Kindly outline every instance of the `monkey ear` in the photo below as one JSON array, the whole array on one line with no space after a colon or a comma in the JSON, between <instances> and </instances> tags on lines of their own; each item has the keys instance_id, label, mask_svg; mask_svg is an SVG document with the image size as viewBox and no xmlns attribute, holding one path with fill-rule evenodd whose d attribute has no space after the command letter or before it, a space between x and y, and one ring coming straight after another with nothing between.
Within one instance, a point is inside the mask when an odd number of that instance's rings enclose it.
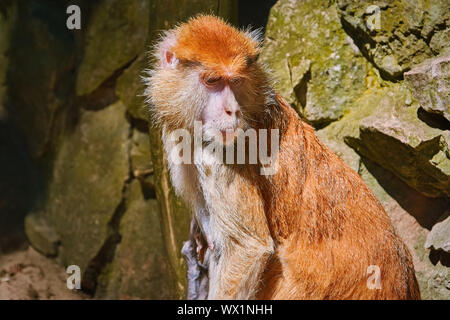
<instances>
[{"instance_id":1,"label":"monkey ear","mask_svg":"<svg viewBox=\"0 0 450 320\"><path fill-rule=\"evenodd\" d=\"M177 44L176 34L172 31L165 31L162 35L161 39L157 45L155 54L160 63L163 68L174 68L178 65L178 60L174 53L172 52L172 48Z\"/></svg>"},{"instance_id":2,"label":"monkey ear","mask_svg":"<svg viewBox=\"0 0 450 320\"><path fill-rule=\"evenodd\" d=\"M161 61L162 59L162 64L164 67L168 67L172 68L176 67L179 61L173 52L167 50L163 50L163 55Z\"/></svg>"}]
</instances>

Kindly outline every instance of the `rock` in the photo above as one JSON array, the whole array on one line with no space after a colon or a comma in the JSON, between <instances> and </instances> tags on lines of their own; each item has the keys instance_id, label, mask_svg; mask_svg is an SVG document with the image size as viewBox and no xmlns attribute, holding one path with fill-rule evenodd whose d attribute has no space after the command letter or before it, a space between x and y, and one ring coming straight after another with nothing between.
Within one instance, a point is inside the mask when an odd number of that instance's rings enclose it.
<instances>
[{"instance_id":1,"label":"rock","mask_svg":"<svg viewBox=\"0 0 450 320\"><path fill-rule=\"evenodd\" d=\"M349 135L345 138L345 142L361 155L370 159L392 172L410 186L429 197L450 197L450 191L450 161L448 149L450 132L429 127L417 117L418 104L411 101L410 92L405 85L399 84L385 88L377 93L378 97L377 110L371 115L360 121L360 129L357 135Z\"/></svg>"},{"instance_id":2,"label":"rock","mask_svg":"<svg viewBox=\"0 0 450 320\"><path fill-rule=\"evenodd\" d=\"M85 50L83 59L79 68L76 83L76 91L77 95L86 95L92 92L97 88L107 79L136 58L144 49L148 33L150 13L149 10L150 6L148 0L102 0L94 8L87 27L87 33L85 41Z\"/></svg>"},{"instance_id":3,"label":"rock","mask_svg":"<svg viewBox=\"0 0 450 320\"><path fill-rule=\"evenodd\" d=\"M377 1L368 3L365 1L339 0L338 5L344 29L353 38L360 49L379 70L384 79L399 80L405 71L440 52L441 48L448 47L444 36L440 35L441 32L447 32L448 26L445 22L450 18L450 2L438 0L424 1L391 1L385 2ZM430 46L430 41L434 37L433 50Z\"/></svg>"},{"instance_id":4,"label":"rock","mask_svg":"<svg viewBox=\"0 0 450 320\"><path fill-rule=\"evenodd\" d=\"M22 158L19 145L11 141L12 132L10 127L6 122L8 118L7 110L5 104L7 101L7 81L8 58L7 53L9 48L11 33L17 14L17 7L6 3L0 5L0 233L5 234L11 228L11 224L16 224L26 209L23 205L24 200L22 195L27 194L26 181L21 181L20 177L25 164ZM20 140L16 142L24 142Z\"/></svg>"},{"instance_id":5,"label":"rock","mask_svg":"<svg viewBox=\"0 0 450 320\"><path fill-rule=\"evenodd\" d=\"M369 116L374 113L385 91L377 89L370 89L354 101L354 105L346 115L340 120L332 123L326 127L316 132L316 133L320 140L333 150L347 164L354 170L358 172L360 165L360 155L348 145L344 141L345 137L358 135L361 120Z\"/></svg>"},{"instance_id":6,"label":"rock","mask_svg":"<svg viewBox=\"0 0 450 320\"><path fill-rule=\"evenodd\" d=\"M13 89L9 91L9 101L7 111L11 119L23 133L26 138L32 157L37 159L43 157L52 142L56 116L67 104L66 99L71 99L71 93L73 82L73 70L76 64L76 46L73 32L65 28L66 20L65 11L66 7L64 2L50 3L33 0L31 1L17 1L17 22L11 30L9 53L8 86Z\"/></svg>"},{"instance_id":7,"label":"rock","mask_svg":"<svg viewBox=\"0 0 450 320\"><path fill-rule=\"evenodd\" d=\"M0 7L0 73L0 122L6 117L6 111L4 105L6 98L6 82L8 61L7 52L9 48L11 32L17 15L17 6L14 6L5 4L4 8Z\"/></svg>"},{"instance_id":8,"label":"rock","mask_svg":"<svg viewBox=\"0 0 450 320\"><path fill-rule=\"evenodd\" d=\"M139 181L135 179L129 185L126 198L126 209L120 223L119 232L121 236L121 240L117 247L113 261L104 269L99 278L99 283L96 293L96 298L105 299L174 299L174 282L171 276L159 221L159 207L156 199L146 199Z\"/></svg>"},{"instance_id":9,"label":"rock","mask_svg":"<svg viewBox=\"0 0 450 320\"><path fill-rule=\"evenodd\" d=\"M310 122L316 127L321 128L333 121L340 119L350 108L353 100L363 93L366 88L366 80L370 67L365 61L358 49L342 29L335 5L328 1L295 1L279 0L271 10L266 32L264 45L260 60L268 65L274 72L276 83L276 88L283 97Z\"/></svg>"},{"instance_id":10,"label":"rock","mask_svg":"<svg viewBox=\"0 0 450 320\"><path fill-rule=\"evenodd\" d=\"M425 244L425 248L430 249L437 250L441 250L445 252L450 253L450 215L446 219L435 224L432 229L427 236ZM447 215L450 213L448 211Z\"/></svg>"},{"instance_id":11,"label":"rock","mask_svg":"<svg viewBox=\"0 0 450 320\"><path fill-rule=\"evenodd\" d=\"M448 265L444 265L440 262L431 263L429 259L430 255L430 250L424 248L424 245L426 236L422 236L417 242L414 251L419 254L419 260L415 265L416 275L419 285L422 299L427 300L450 300L450 269Z\"/></svg>"},{"instance_id":12,"label":"rock","mask_svg":"<svg viewBox=\"0 0 450 320\"><path fill-rule=\"evenodd\" d=\"M150 150L151 148L149 136L147 130L147 134L137 129L133 129L133 135L131 141L131 150L130 152L131 168L133 176L139 180L142 186L143 191L146 197L156 197L155 188L155 184L154 169L153 164L151 160L151 154Z\"/></svg>"},{"instance_id":13,"label":"rock","mask_svg":"<svg viewBox=\"0 0 450 320\"><path fill-rule=\"evenodd\" d=\"M48 225L44 219L35 214L29 214L25 219L25 231L29 241L37 251L47 256L56 256L58 252L59 238L53 229Z\"/></svg>"},{"instance_id":14,"label":"rock","mask_svg":"<svg viewBox=\"0 0 450 320\"><path fill-rule=\"evenodd\" d=\"M148 133L144 133L136 129L133 130L131 149L130 153L131 167L134 177L141 178L152 175L154 171L153 166L151 159L150 146L150 139Z\"/></svg>"},{"instance_id":15,"label":"rock","mask_svg":"<svg viewBox=\"0 0 450 320\"><path fill-rule=\"evenodd\" d=\"M142 77L144 73L143 71L148 68L148 53L142 53L130 67L125 70L121 76L117 79L116 90L116 94L124 103L127 107L129 114L134 118L146 121L148 121L150 116L148 107L144 101L145 99L143 95L144 91L144 85L141 77Z\"/></svg>"},{"instance_id":16,"label":"rock","mask_svg":"<svg viewBox=\"0 0 450 320\"><path fill-rule=\"evenodd\" d=\"M54 260L44 256L29 246L23 250L12 252L8 254L0 256L0 300L79 300L90 298L77 290L68 290L66 282L68 275L64 267L56 263Z\"/></svg>"},{"instance_id":17,"label":"rock","mask_svg":"<svg viewBox=\"0 0 450 320\"><path fill-rule=\"evenodd\" d=\"M151 150L152 160L154 167L154 176L156 195L159 202L159 208L162 231L168 253L169 261L174 274L175 284L177 291L177 297L183 298L186 290L186 268L181 253L182 243L188 239L191 214L189 209L186 206L176 195L170 181L170 177L167 165L167 159L162 146L161 137L161 131L157 128L151 126L150 131Z\"/></svg>"},{"instance_id":18,"label":"rock","mask_svg":"<svg viewBox=\"0 0 450 320\"><path fill-rule=\"evenodd\" d=\"M95 285L95 277L107 259L108 253L114 249L114 242L117 232L114 228L116 222L122 213L123 193L125 181L130 177L129 166L129 140L130 128L124 116L126 111L125 107L120 101L101 110L79 110L80 114L76 126L67 130L53 165L52 178L49 182L47 194L43 207L39 213L46 223L51 226L60 237L61 243L59 258L64 265L78 265L82 271L83 287L89 290ZM32 245L38 248L39 244L31 241Z\"/></svg>"},{"instance_id":19,"label":"rock","mask_svg":"<svg viewBox=\"0 0 450 320\"><path fill-rule=\"evenodd\" d=\"M449 45L450 41L450 28L447 28L447 29L439 31L436 32L433 36L430 41L430 47L436 55L437 54L442 53L447 51L450 47Z\"/></svg>"},{"instance_id":20,"label":"rock","mask_svg":"<svg viewBox=\"0 0 450 320\"><path fill-rule=\"evenodd\" d=\"M438 114L446 118L449 123L448 125L450 129L450 53L439 57L428 59L404 74L404 77L411 86L414 95L424 109L429 112Z\"/></svg>"}]
</instances>

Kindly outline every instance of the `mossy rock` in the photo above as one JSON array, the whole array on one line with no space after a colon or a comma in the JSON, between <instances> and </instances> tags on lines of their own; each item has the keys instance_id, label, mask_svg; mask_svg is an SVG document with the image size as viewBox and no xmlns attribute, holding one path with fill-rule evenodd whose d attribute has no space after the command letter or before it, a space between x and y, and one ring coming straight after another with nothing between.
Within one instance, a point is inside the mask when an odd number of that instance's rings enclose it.
<instances>
[{"instance_id":1,"label":"mossy rock","mask_svg":"<svg viewBox=\"0 0 450 320\"><path fill-rule=\"evenodd\" d=\"M125 70L121 76L117 79L116 88L116 94L124 103L127 107L128 112L133 118L142 120L149 121L150 115L148 106L145 102L144 91L144 85L142 77L149 65L149 58L150 56L148 52L144 52L134 61L130 67Z\"/></svg>"},{"instance_id":2,"label":"mossy rock","mask_svg":"<svg viewBox=\"0 0 450 320\"><path fill-rule=\"evenodd\" d=\"M433 264L429 261L430 250L425 248L425 236L420 239L418 239L416 246L416 251L422 254L423 262L427 267L418 271L416 267L416 274L420 288L422 299L431 300L450 300L450 267L443 265L440 261Z\"/></svg>"},{"instance_id":3,"label":"mossy rock","mask_svg":"<svg viewBox=\"0 0 450 320\"><path fill-rule=\"evenodd\" d=\"M61 241L59 256L62 263L66 265L79 265L83 274L93 267L91 265L114 232L112 225L113 218L117 215L123 201L123 191L125 182L129 177L129 141L130 129L125 117L126 108L119 102L100 110L79 110L78 124L70 130L66 131L53 166L52 176L48 186L47 196L40 214L47 224L51 226ZM33 239L30 239L33 246Z\"/></svg>"},{"instance_id":4,"label":"mossy rock","mask_svg":"<svg viewBox=\"0 0 450 320\"><path fill-rule=\"evenodd\" d=\"M11 29L9 52L8 85L11 89L9 93L10 103L7 111L12 121L16 123L25 136L33 158L41 158L52 144L52 133L57 115L67 104L66 99L70 98L73 85L73 73L76 63L76 47L74 34L65 27L66 19L65 11L66 7L64 2L44 2L33 0L29 1L17 1L17 21Z\"/></svg>"},{"instance_id":5,"label":"mossy rock","mask_svg":"<svg viewBox=\"0 0 450 320\"><path fill-rule=\"evenodd\" d=\"M133 61L144 49L148 33L150 14L150 2L146 0L102 0L95 5L87 26L83 59L79 68L76 80L76 91L77 95L86 95L93 92L96 89L107 79L114 75L117 71Z\"/></svg>"},{"instance_id":6,"label":"mossy rock","mask_svg":"<svg viewBox=\"0 0 450 320\"><path fill-rule=\"evenodd\" d=\"M379 69L383 77L392 80L398 80L402 78L403 73L424 60L433 56L446 46L445 37L437 34L449 28L445 22L450 18L450 2L441 0L419 1L405 1L397 0L368 2L361 0L339 0L337 3L344 28L352 37L365 56ZM430 46L430 42L433 38L433 50Z\"/></svg>"},{"instance_id":7,"label":"mossy rock","mask_svg":"<svg viewBox=\"0 0 450 320\"><path fill-rule=\"evenodd\" d=\"M336 7L331 1L294 1L280 0L272 7L266 31L263 49L260 60L268 65L273 72L276 82L276 88L282 96L300 112L304 118L319 128L339 119L351 108L353 100L363 93L366 88L366 77L370 68L353 42L342 29Z\"/></svg>"},{"instance_id":8,"label":"mossy rock","mask_svg":"<svg viewBox=\"0 0 450 320\"><path fill-rule=\"evenodd\" d=\"M25 219L25 231L28 239L35 249L44 255L52 257L57 256L58 252L59 238L55 231L48 225L46 220L41 218L39 214L29 214Z\"/></svg>"},{"instance_id":9,"label":"mossy rock","mask_svg":"<svg viewBox=\"0 0 450 320\"><path fill-rule=\"evenodd\" d=\"M177 197L171 184L167 163L167 159L161 141L161 133L159 128L151 127L150 132L152 161L154 166L154 176L156 195L159 202L160 217L163 235L168 253L169 260L174 276L177 294L177 298L184 298L186 290L186 267L181 253L182 243L188 239L191 213L184 203Z\"/></svg>"},{"instance_id":10,"label":"mossy rock","mask_svg":"<svg viewBox=\"0 0 450 320\"><path fill-rule=\"evenodd\" d=\"M419 106L413 99L410 91L405 84L396 84L385 88L374 94L378 99L374 103L377 107L373 114L361 120L359 130L356 134L350 134L345 137L345 142L361 155L366 157L392 172L406 183L418 191L429 197L450 197L450 185L449 172L450 161L448 149L450 135L447 131L430 127L419 119L417 113Z\"/></svg>"},{"instance_id":11,"label":"mossy rock","mask_svg":"<svg viewBox=\"0 0 450 320\"><path fill-rule=\"evenodd\" d=\"M150 140L148 132L142 132L134 128L131 140L131 149L130 151L131 169L134 177L139 178L151 175L155 172L154 171L153 164L151 159L150 144Z\"/></svg>"},{"instance_id":12,"label":"mossy rock","mask_svg":"<svg viewBox=\"0 0 450 320\"><path fill-rule=\"evenodd\" d=\"M175 298L173 287L174 281L171 277L166 251L161 231L159 219L159 206L156 199L147 198L139 181L135 179L129 183L126 195L126 208L120 223L119 230L121 240L117 247L113 260L103 271L99 277L99 282L96 292L96 298L119 299L171 299Z\"/></svg>"}]
</instances>

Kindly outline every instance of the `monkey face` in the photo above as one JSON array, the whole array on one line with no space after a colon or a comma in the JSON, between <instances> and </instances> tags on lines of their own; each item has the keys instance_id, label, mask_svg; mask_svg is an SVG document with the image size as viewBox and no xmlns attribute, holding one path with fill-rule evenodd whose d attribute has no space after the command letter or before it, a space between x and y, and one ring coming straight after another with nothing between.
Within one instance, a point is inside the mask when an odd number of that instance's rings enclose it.
<instances>
[{"instance_id":1,"label":"monkey face","mask_svg":"<svg viewBox=\"0 0 450 320\"><path fill-rule=\"evenodd\" d=\"M251 127L256 128L263 114L269 85L266 75L256 61L259 50L259 42L256 34L237 30L216 17L201 16L165 33L155 48L157 61L154 69L147 80L149 85L147 91L157 121L170 130L183 129L193 130L196 121L201 121L204 140L214 140L224 144L232 143L239 133Z\"/></svg>"},{"instance_id":2,"label":"monkey face","mask_svg":"<svg viewBox=\"0 0 450 320\"><path fill-rule=\"evenodd\" d=\"M213 140L226 144L233 142L238 132L238 129L244 129L246 124L242 116L242 107L236 98L235 91L238 91L240 85L244 80L239 77L216 75L208 73L199 73L199 79L207 93L207 97L206 104L202 107L201 114L201 118L203 129L203 135L206 140Z\"/></svg>"}]
</instances>

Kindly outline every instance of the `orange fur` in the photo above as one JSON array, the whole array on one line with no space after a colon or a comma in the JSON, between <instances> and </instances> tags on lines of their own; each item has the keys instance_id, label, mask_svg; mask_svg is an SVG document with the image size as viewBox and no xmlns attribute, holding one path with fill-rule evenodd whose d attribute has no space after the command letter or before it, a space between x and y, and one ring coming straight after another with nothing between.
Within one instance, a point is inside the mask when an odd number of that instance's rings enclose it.
<instances>
[{"instance_id":1,"label":"orange fur","mask_svg":"<svg viewBox=\"0 0 450 320\"><path fill-rule=\"evenodd\" d=\"M420 295L410 254L401 239L397 236L385 211L370 189L365 185L360 176L347 166L341 159L318 140L310 126L301 122L296 113L283 100L279 99L283 114L288 114L289 122L280 146L280 171L267 181L261 180L261 189L266 205L266 213L272 237L277 242L277 252L267 268L259 297L266 299L419 299ZM370 264L380 266L381 276L381 289L367 289L367 268Z\"/></svg>"},{"instance_id":2,"label":"orange fur","mask_svg":"<svg viewBox=\"0 0 450 320\"><path fill-rule=\"evenodd\" d=\"M210 70L220 76L226 77L230 74L241 75L245 75L248 62L255 58L259 51L259 44L249 37L243 32L237 30L223 21L215 17L209 16L199 16L182 25L178 30L177 43L172 49L176 56L181 60L200 62Z\"/></svg>"}]
</instances>

